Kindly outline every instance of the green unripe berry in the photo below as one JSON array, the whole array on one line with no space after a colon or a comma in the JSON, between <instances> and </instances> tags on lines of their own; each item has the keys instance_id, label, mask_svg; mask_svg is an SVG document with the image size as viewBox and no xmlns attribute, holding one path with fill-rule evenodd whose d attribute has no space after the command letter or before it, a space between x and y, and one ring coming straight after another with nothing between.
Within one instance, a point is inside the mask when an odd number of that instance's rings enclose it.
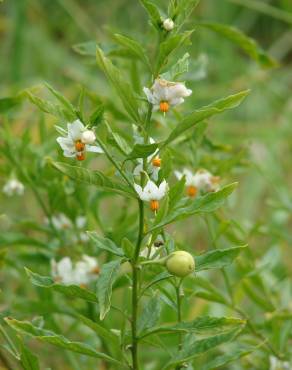
<instances>
[{"instance_id":1,"label":"green unripe berry","mask_svg":"<svg viewBox=\"0 0 292 370\"><path fill-rule=\"evenodd\" d=\"M170 254L166 261L166 267L169 273L179 277L184 277L188 275L194 271L195 269L195 261L192 255L186 251L180 250L181 251L176 251Z\"/></svg>"}]
</instances>

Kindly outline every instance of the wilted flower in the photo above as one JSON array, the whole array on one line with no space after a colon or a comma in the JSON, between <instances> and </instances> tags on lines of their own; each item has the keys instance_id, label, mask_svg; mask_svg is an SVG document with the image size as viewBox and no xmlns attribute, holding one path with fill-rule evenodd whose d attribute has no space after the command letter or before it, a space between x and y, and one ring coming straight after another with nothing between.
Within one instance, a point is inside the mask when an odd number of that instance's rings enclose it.
<instances>
[{"instance_id":1,"label":"wilted flower","mask_svg":"<svg viewBox=\"0 0 292 370\"><path fill-rule=\"evenodd\" d=\"M172 19L168 18L164 20L163 23L163 27L166 31L170 31L173 30L174 26L174 23Z\"/></svg>"},{"instance_id":2,"label":"wilted flower","mask_svg":"<svg viewBox=\"0 0 292 370\"><path fill-rule=\"evenodd\" d=\"M204 169L199 169L194 175L189 169L184 169L183 172L175 171L176 177L180 180L184 176L185 176L187 191L188 196L192 197L196 196L198 191L207 192L218 191L219 182L220 178L217 176L213 176L211 173Z\"/></svg>"},{"instance_id":3,"label":"wilted flower","mask_svg":"<svg viewBox=\"0 0 292 370\"><path fill-rule=\"evenodd\" d=\"M64 157L76 157L77 160L84 160L86 151L91 152L99 153L103 153L103 150L97 145L88 145L94 143L96 138L94 132L91 130L86 129L86 128L79 119L71 123L67 124L67 137L58 137L57 141L63 150Z\"/></svg>"},{"instance_id":4,"label":"wilted flower","mask_svg":"<svg viewBox=\"0 0 292 370\"><path fill-rule=\"evenodd\" d=\"M184 84L179 82L172 82L159 78L157 78L154 83L151 89L144 87L143 91L146 95L148 100L153 106L154 111L160 110L161 112L165 113L169 110L170 106L175 106L180 104L184 102L184 98L189 96L192 94L192 90L186 88Z\"/></svg>"},{"instance_id":5,"label":"wilted flower","mask_svg":"<svg viewBox=\"0 0 292 370\"><path fill-rule=\"evenodd\" d=\"M148 181L146 185L143 189L140 185L134 184L135 189L141 200L145 201L150 202L150 207L152 211L157 211L159 207L159 200L161 200L166 194L168 190L168 185L166 181L164 180L158 187L153 181L149 180Z\"/></svg>"},{"instance_id":6,"label":"wilted flower","mask_svg":"<svg viewBox=\"0 0 292 370\"><path fill-rule=\"evenodd\" d=\"M8 180L5 185L4 185L2 190L4 194L5 194L8 196L19 195L23 195L24 191L24 186L20 181L15 178L11 178L13 179Z\"/></svg>"},{"instance_id":7,"label":"wilted flower","mask_svg":"<svg viewBox=\"0 0 292 370\"><path fill-rule=\"evenodd\" d=\"M96 274L100 273L97 261L95 258L85 255L83 255L81 260L74 265L72 261L69 257L63 257L58 263L54 260L51 261L52 275L55 280L65 285L86 285L96 278Z\"/></svg>"}]
</instances>

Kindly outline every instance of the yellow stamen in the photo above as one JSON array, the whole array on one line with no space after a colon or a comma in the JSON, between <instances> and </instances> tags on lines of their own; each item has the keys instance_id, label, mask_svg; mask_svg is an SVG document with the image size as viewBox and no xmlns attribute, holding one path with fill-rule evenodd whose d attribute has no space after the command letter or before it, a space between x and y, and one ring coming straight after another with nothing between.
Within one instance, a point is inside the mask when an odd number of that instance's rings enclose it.
<instances>
[{"instance_id":1,"label":"yellow stamen","mask_svg":"<svg viewBox=\"0 0 292 370\"><path fill-rule=\"evenodd\" d=\"M76 158L78 161L82 161L85 160L85 153L84 152L80 152L76 154Z\"/></svg>"},{"instance_id":2,"label":"yellow stamen","mask_svg":"<svg viewBox=\"0 0 292 370\"><path fill-rule=\"evenodd\" d=\"M85 144L83 143L79 140L75 142L75 147L76 151L80 152L84 151L85 147Z\"/></svg>"},{"instance_id":3,"label":"yellow stamen","mask_svg":"<svg viewBox=\"0 0 292 370\"><path fill-rule=\"evenodd\" d=\"M159 204L158 200L151 200L150 203L150 207L153 212L156 212L159 208Z\"/></svg>"},{"instance_id":4,"label":"yellow stamen","mask_svg":"<svg viewBox=\"0 0 292 370\"><path fill-rule=\"evenodd\" d=\"M161 101L160 104L160 111L164 113L168 112L169 108L169 103L165 101Z\"/></svg>"},{"instance_id":5,"label":"yellow stamen","mask_svg":"<svg viewBox=\"0 0 292 370\"><path fill-rule=\"evenodd\" d=\"M191 197L195 197L197 193L197 188L194 186L191 186L187 187L187 195Z\"/></svg>"},{"instance_id":6,"label":"yellow stamen","mask_svg":"<svg viewBox=\"0 0 292 370\"><path fill-rule=\"evenodd\" d=\"M161 159L158 157L156 157L152 159L152 165L155 167L160 167L161 165Z\"/></svg>"}]
</instances>

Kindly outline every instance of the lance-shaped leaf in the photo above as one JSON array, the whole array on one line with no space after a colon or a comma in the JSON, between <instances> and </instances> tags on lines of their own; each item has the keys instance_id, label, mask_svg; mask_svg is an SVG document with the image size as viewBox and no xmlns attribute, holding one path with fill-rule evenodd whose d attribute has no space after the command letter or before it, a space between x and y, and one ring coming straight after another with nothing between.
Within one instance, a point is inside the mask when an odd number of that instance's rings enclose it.
<instances>
[{"instance_id":1,"label":"lance-shaped leaf","mask_svg":"<svg viewBox=\"0 0 292 370\"><path fill-rule=\"evenodd\" d=\"M110 262L103 265L97 283L97 295L99 303L100 313L100 318L102 321L108 312L109 312L111 304L112 288L114 282L117 277L120 264L121 260L115 260Z\"/></svg>"},{"instance_id":2,"label":"lance-shaped leaf","mask_svg":"<svg viewBox=\"0 0 292 370\"><path fill-rule=\"evenodd\" d=\"M21 351L20 355L20 359L21 365L22 365L24 370L40 370L39 362L38 359L23 342L24 341L20 340L20 349Z\"/></svg>"},{"instance_id":3,"label":"lance-shaped leaf","mask_svg":"<svg viewBox=\"0 0 292 370\"><path fill-rule=\"evenodd\" d=\"M201 108L187 115L176 127L170 134L166 140L160 144L163 147L173 141L181 135L186 131L193 127L198 123L212 116L223 112L230 109L237 107L249 93L249 89L241 92L216 101L209 105Z\"/></svg>"},{"instance_id":4,"label":"lance-shaped leaf","mask_svg":"<svg viewBox=\"0 0 292 370\"><path fill-rule=\"evenodd\" d=\"M76 115L76 111L74 107L67 98L62 95L61 93L56 90L50 85L48 83L44 83L47 88L55 97L67 111L70 114L74 117L77 118Z\"/></svg>"},{"instance_id":5,"label":"lance-shaped leaf","mask_svg":"<svg viewBox=\"0 0 292 370\"><path fill-rule=\"evenodd\" d=\"M154 327L144 332L140 339L146 337L150 335L165 334L176 333L194 333L197 335L204 335L211 334L213 335L220 332L233 329L246 323L245 321L237 318L221 317L217 317L203 316L188 322L182 322L177 324L171 325L163 325L158 327Z\"/></svg>"},{"instance_id":6,"label":"lance-shaped leaf","mask_svg":"<svg viewBox=\"0 0 292 370\"><path fill-rule=\"evenodd\" d=\"M200 0L181 0L178 2L171 1L169 7L169 14L172 19L174 19L175 23L178 28L181 28L182 26L192 14L193 11L198 4Z\"/></svg>"},{"instance_id":7,"label":"lance-shaped leaf","mask_svg":"<svg viewBox=\"0 0 292 370\"><path fill-rule=\"evenodd\" d=\"M171 81L175 81L183 74L187 72L188 72L189 66L189 61L190 55L189 53L185 53L183 57L181 58L172 66L168 72L162 74L161 77L167 80Z\"/></svg>"},{"instance_id":8,"label":"lance-shaped leaf","mask_svg":"<svg viewBox=\"0 0 292 370\"><path fill-rule=\"evenodd\" d=\"M5 113L9 110L18 105L21 103L22 98L21 96L18 96L14 97L5 97L0 99L0 113Z\"/></svg>"},{"instance_id":9,"label":"lance-shaped leaf","mask_svg":"<svg viewBox=\"0 0 292 370\"><path fill-rule=\"evenodd\" d=\"M167 64L169 56L177 49L183 45L189 38L194 31L195 30L190 30L192 31L186 31L183 33L178 34L174 34L169 37L164 41L162 42L160 46L157 64L155 75L158 75L163 67Z\"/></svg>"},{"instance_id":10,"label":"lance-shaped leaf","mask_svg":"<svg viewBox=\"0 0 292 370\"><path fill-rule=\"evenodd\" d=\"M222 366L226 365L234 361L236 361L245 356L248 355L253 352L258 348L256 347L248 347L250 348L240 349L233 349L226 354L221 355L211 359L210 361L205 362L201 370L214 370L218 368L222 368Z\"/></svg>"},{"instance_id":11,"label":"lance-shaped leaf","mask_svg":"<svg viewBox=\"0 0 292 370\"><path fill-rule=\"evenodd\" d=\"M141 333L145 330L152 327L157 324L157 322L159 319L162 307L160 298L156 295L154 295L147 303L144 307L139 317L137 325L138 332Z\"/></svg>"},{"instance_id":12,"label":"lance-shaped leaf","mask_svg":"<svg viewBox=\"0 0 292 370\"><path fill-rule=\"evenodd\" d=\"M152 71L152 68L149 60L146 54L145 50L140 43L130 37L119 34L114 34L114 36L117 42L128 50L136 56L142 61L143 61L146 66Z\"/></svg>"},{"instance_id":13,"label":"lance-shaped leaf","mask_svg":"<svg viewBox=\"0 0 292 370\"><path fill-rule=\"evenodd\" d=\"M64 285L56 282L50 277L46 276L42 276L29 270L29 269L25 268L26 272L29 276L30 280L34 285L44 288L51 289L71 298L79 298L89 302L97 303L98 302L95 294L85 288L82 288L76 285Z\"/></svg>"},{"instance_id":14,"label":"lance-shaped leaf","mask_svg":"<svg viewBox=\"0 0 292 370\"><path fill-rule=\"evenodd\" d=\"M99 352L90 346L84 343L72 341L61 335L57 334L52 331L47 330L34 326L30 322L26 321L20 321L10 318L6 318L5 320L9 326L18 332L32 337L43 342L48 343L67 350L88 356L90 357L99 358L109 362L114 363L122 367L124 366L122 363L107 355L101 352Z\"/></svg>"},{"instance_id":15,"label":"lance-shaped leaf","mask_svg":"<svg viewBox=\"0 0 292 370\"><path fill-rule=\"evenodd\" d=\"M113 192L127 197L133 198L137 198L135 193L128 187L123 185L123 184L113 180L102 173L96 170L91 170L81 167L69 165L65 163L61 162L57 162L51 161L52 166L69 177L74 180L86 183L101 188L105 191Z\"/></svg>"},{"instance_id":16,"label":"lance-shaped leaf","mask_svg":"<svg viewBox=\"0 0 292 370\"><path fill-rule=\"evenodd\" d=\"M185 218L198 213L212 212L221 207L224 203L226 199L234 190L238 183L234 183L224 187L220 190L216 192L206 194L206 195L198 197L190 204L188 200L180 202L177 206L170 210L170 213L157 225L155 225L148 231L151 232L166 225L171 223Z\"/></svg>"},{"instance_id":17,"label":"lance-shaped leaf","mask_svg":"<svg viewBox=\"0 0 292 370\"><path fill-rule=\"evenodd\" d=\"M196 272L204 270L222 268L232 263L233 261L239 254L243 249L247 247L247 245L243 245L245 246L241 246L225 249L219 249L211 251L195 257L196 265Z\"/></svg>"},{"instance_id":18,"label":"lance-shaped leaf","mask_svg":"<svg viewBox=\"0 0 292 370\"><path fill-rule=\"evenodd\" d=\"M110 239L99 236L96 232L87 232L88 235L98 249L105 250L113 254L118 256L123 257L124 255L122 248L120 248L111 240Z\"/></svg>"},{"instance_id":19,"label":"lance-shaped leaf","mask_svg":"<svg viewBox=\"0 0 292 370\"><path fill-rule=\"evenodd\" d=\"M138 105L137 100L132 91L133 91L130 85L122 76L121 72L118 68L113 65L109 58L106 57L101 49L97 46L96 53L96 57L97 63L107 78L112 84L116 90L121 100L126 111L136 124L141 122L138 110Z\"/></svg>"},{"instance_id":20,"label":"lance-shaped leaf","mask_svg":"<svg viewBox=\"0 0 292 370\"><path fill-rule=\"evenodd\" d=\"M152 144L135 144L132 151L128 154L127 159L144 158L146 158L155 152L158 146L158 145L154 143Z\"/></svg>"},{"instance_id":21,"label":"lance-shaped leaf","mask_svg":"<svg viewBox=\"0 0 292 370\"><path fill-rule=\"evenodd\" d=\"M96 42L94 41L86 41L88 42L80 43L76 44L72 46L73 50L77 53L81 55L87 56L91 56L95 57L96 53Z\"/></svg>"},{"instance_id":22,"label":"lance-shaped leaf","mask_svg":"<svg viewBox=\"0 0 292 370\"><path fill-rule=\"evenodd\" d=\"M194 279L195 296L198 297L202 298L209 301L216 302L223 304L228 305L228 301L226 297L213 285L210 282L210 281L199 276L195 276Z\"/></svg>"},{"instance_id":23,"label":"lance-shaped leaf","mask_svg":"<svg viewBox=\"0 0 292 370\"><path fill-rule=\"evenodd\" d=\"M159 29L159 28L161 24L161 18L159 10L157 6L152 2L148 0L140 0L140 1L142 5L146 10L150 18L151 23L152 23L155 28Z\"/></svg>"},{"instance_id":24,"label":"lance-shaped leaf","mask_svg":"<svg viewBox=\"0 0 292 370\"><path fill-rule=\"evenodd\" d=\"M173 357L163 368L163 370L171 369L178 365L191 360L197 356L210 350L214 348L223 343L229 342L235 338L242 330L244 326L243 325L238 327L231 330L223 331L222 333L209 336L203 339L196 339L196 337L191 335L183 342L181 351L175 353Z\"/></svg>"},{"instance_id":25,"label":"lance-shaped leaf","mask_svg":"<svg viewBox=\"0 0 292 370\"><path fill-rule=\"evenodd\" d=\"M279 64L271 57L259 46L255 40L245 35L243 32L236 28L228 25L215 23L204 23L206 22L197 24L198 26L206 28L216 32L234 43L241 48L253 59L262 66L270 68L271 67L275 67Z\"/></svg>"}]
</instances>

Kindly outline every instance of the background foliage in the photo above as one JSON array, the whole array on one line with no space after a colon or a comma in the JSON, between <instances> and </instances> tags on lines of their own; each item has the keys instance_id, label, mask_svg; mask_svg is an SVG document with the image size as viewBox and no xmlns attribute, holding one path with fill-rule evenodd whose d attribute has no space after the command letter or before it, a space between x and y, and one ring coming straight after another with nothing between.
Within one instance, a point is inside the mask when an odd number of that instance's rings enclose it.
<instances>
[{"instance_id":1,"label":"background foliage","mask_svg":"<svg viewBox=\"0 0 292 370\"><path fill-rule=\"evenodd\" d=\"M191 56L191 64L186 79L193 92L192 98L186 101L185 110L190 111L235 91L251 89L250 95L241 106L216 117L203 135L198 132L193 144L173 146L171 150L176 166L204 167L221 176L224 185L238 180L239 185L228 201L228 205L213 215L205 215L180 221L166 230L175 237L178 246L197 255L208 250L248 244L234 264L226 268L229 278L227 285L225 273L217 269L198 274L195 289L192 282L186 283L191 302L184 307L184 315L189 321L201 315L244 317L252 322L237 342L225 345L196 359L195 368L213 369L221 365L209 362L215 356L231 352L230 359L239 359L222 367L228 369L269 369L271 355L275 352L288 361L291 356L291 259L290 255L292 198L290 174L292 133L291 124L292 107L291 94L291 43L292 5L290 1L202 0L189 20L196 26L188 51ZM50 259L57 249L64 256L73 247L70 235L62 234L62 249L46 224L43 204L53 213L63 212L73 220L79 215L88 215L87 230L96 230L119 244L126 235L130 240L136 233L137 210L133 202L73 181L47 164L49 157L64 161L55 141L57 135L54 126L60 123L53 117L42 113L24 97L23 90L29 88L29 93L53 100L42 84L45 80L76 105L83 87L88 101L87 112L102 101L121 135L127 138L128 123L120 103L96 65L93 44L77 45L95 39L118 64L138 93L146 82L133 57L129 60L116 52L116 32L134 37L146 47L152 48L153 31L147 26L147 14L138 2L130 0L92 1L59 0L55 1L18 0L0 2L0 57L1 97L10 97L0 101L1 143L0 173L2 186L12 173L26 185L25 196L8 198L0 194L0 234L1 278L0 309L1 325L22 354L22 365L5 351L6 341L1 342L2 365L17 369L24 365L28 347L40 357L40 369L76 369L80 363L83 369L95 368L96 360L54 348L54 356L50 356L52 348L40 342L24 340L29 346L22 347L21 341L2 319L8 316L22 320L32 320L41 332L44 315L45 328L101 349L106 341L98 342L94 331L101 335L99 326L90 331L83 324L87 317L96 317L93 304L67 298L54 291L59 288L42 289L43 284L37 276L29 278L23 266L43 276L50 275ZM278 67L268 69L265 57L252 59L231 41L211 31L206 22L222 23L236 27L252 38L278 62ZM104 156L90 161L89 166L111 176L115 171ZM156 367L150 361L161 352L149 344L142 357L149 370ZM127 306L129 290L116 288L112 303ZM120 322L120 312L112 310L105 322L107 326ZM163 322L172 322L174 315L167 304L162 313ZM154 130L156 135L162 139L165 128L163 118ZM96 253L95 246L90 241L86 247L90 253ZM236 303L233 308L221 303L226 298ZM83 253L84 245L73 246L77 254ZM166 10L168 1L156 1ZM252 349L252 353L241 358L241 353ZM74 319L77 310L84 316ZM109 256L101 254L100 259L105 261ZM206 282L214 284L214 292Z\"/></svg>"}]
</instances>

